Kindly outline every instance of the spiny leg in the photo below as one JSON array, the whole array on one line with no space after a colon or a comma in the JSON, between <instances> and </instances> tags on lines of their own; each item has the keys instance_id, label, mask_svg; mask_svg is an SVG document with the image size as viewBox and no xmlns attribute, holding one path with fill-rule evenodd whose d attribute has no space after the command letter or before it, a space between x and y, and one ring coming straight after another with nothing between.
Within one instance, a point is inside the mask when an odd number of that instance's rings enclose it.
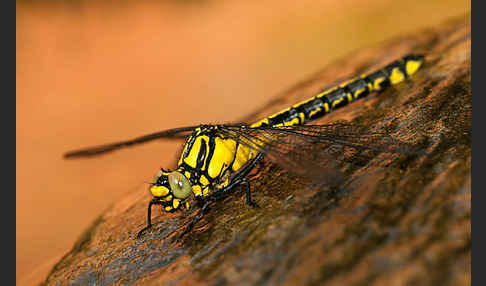
<instances>
[{"instance_id":1,"label":"spiny leg","mask_svg":"<svg viewBox=\"0 0 486 286\"><path fill-rule=\"evenodd\" d=\"M147 226L138 232L137 237L138 238L142 237L141 236L144 232L152 227L151 220L151 209L152 205L157 204L161 204L160 200L159 200L155 198L151 200L148 205L147 216Z\"/></svg>"},{"instance_id":2,"label":"spiny leg","mask_svg":"<svg viewBox=\"0 0 486 286\"><path fill-rule=\"evenodd\" d=\"M242 179L241 178L240 184L245 184L246 186L246 203L253 208L259 208L259 206L256 202L251 199L251 193L250 184L246 177Z\"/></svg>"},{"instance_id":3,"label":"spiny leg","mask_svg":"<svg viewBox=\"0 0 486 286\"><path fill-rule=\"evenodd\" d=\"M215 196L211 198L207 198L203 205L198 212L189 223L187 227L184 231L178 238L179 241L185 234L191 231L195 223L200 220L204 213L209 207L210 203L216 200L222 199L226 193L228 191L234 187L239 184L245 183L247 187L246 194L247 203L252 207L257 208L259 207L255 202L251 200L250 184L246 178L248 174L263 157L263 153L259 153L232 181L229 185L224 188L220 190L220 192L215 193Z\"/></svg>"}]
</instances>

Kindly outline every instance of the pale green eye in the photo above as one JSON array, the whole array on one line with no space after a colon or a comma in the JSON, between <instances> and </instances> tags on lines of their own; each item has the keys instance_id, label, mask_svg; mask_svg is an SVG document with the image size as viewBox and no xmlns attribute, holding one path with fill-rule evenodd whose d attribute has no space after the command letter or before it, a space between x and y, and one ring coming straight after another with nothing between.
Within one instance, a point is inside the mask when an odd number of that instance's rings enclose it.
<instances>
[{"instance_id":1,"label":"pale green eye","mask_svg":"<svg viewBox=\"0 0 486 286\"><path fill-rule=\"evenodd\" d=\"M191 185L187 178L182 174L178 172L171 172L168 176L169 184L175 197L181 199L183 199L188 198L192 191Z\"/></svg>"}]
</instances>

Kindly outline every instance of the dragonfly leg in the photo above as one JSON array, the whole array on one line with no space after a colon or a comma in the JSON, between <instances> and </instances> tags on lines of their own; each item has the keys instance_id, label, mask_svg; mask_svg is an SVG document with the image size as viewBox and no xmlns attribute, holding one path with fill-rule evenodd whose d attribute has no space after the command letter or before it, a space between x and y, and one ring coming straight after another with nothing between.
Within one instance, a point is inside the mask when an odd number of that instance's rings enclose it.
<instances>
[{"instance_id":1,"label":"dragonfly leg","mask_svg":"<svg viewBox=\"0 0 486 286\"><path fill-rule=\"evenodd\" d=\"M246 203L250 206L254 208L259 208L258 204L251 199L251 194L250 183L246 177L250 172L258 163L263 157L263 153L259 153L237 176L233 178L233 179L229 185L222 189L222 193L224 193L228 191L236 186L240 184L245 184L246 186Z\"/></svg>"},{"instance_id":2,"label":"dragonfly leg","mask_svg":"<svg viewBox=\"0 0 486 286\"><path fill-rule=\"evenodd\" d=\"M152 205L157 204L161 204L161 201L155 198L151 200L148 205L147 216L147 226L138 232L137 237L138 238L140 238L144 232L151 228L152 227L151 220L151 211Z\"/></svg>"},{"instance_id":3,"label":"dragonfly leg","mask_svg":"<svg viewBox=\"0 0 486 286\"><path fill-rule=\"evenodd\" d=\"M246 203L253 208L259 208L259 205L251 199L251 193L250 184L247 178L246 177L241 179L240 184L245 184L246 186Z\"/></svg>"},{"instance_id":4,"label":"dragonfly leg","mask_svg":"<svg viewBox=\"0 0 486 286\"><path fill-rule=\"evenodd\" d=\"M227 195L229 190L240 184L246 184L247 188L246 192L246 196L247 204L255 208L260 207L251 199L250 184L246 177L248 174L263 157L263 153L259 153L238 175L238 176L233 179L229 185L221 189L213 195L213 196L202 201L203 205L198 212L189 223L187 227L183 233L178 237L178 241L186 234L191 231L195 223L200 220L204 213L208 210L210 203L219 200L223 198Z\"/></svg>"}]
</instances>

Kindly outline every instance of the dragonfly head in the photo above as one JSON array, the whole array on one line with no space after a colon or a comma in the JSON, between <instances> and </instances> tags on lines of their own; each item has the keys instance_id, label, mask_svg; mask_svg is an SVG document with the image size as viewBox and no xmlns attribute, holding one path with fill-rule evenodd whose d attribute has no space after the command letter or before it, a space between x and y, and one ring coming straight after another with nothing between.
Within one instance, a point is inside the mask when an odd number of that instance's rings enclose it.
<instances>
[{"instance_id":1,"label":"dragonfly head","mask_svg":"<svg viewBox=\"0 0 486 286\"><path fill-rule=\"evenodd\" d=\"M192 191L191 184L187 178L180 172L176 171L170 171L162 169L155 177L150 190L153 196L159 199L162 203L163 209L168 212L174 211L182 205L189 209L189 203L185 201L190 195Z\"/></svg>"}]
</instances>

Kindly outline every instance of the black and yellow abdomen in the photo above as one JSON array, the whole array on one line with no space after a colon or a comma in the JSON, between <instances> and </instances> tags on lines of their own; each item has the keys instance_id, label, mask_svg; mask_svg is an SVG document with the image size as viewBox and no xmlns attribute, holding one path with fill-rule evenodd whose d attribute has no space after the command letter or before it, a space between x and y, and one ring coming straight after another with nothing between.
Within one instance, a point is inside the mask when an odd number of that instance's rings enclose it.
<instances>
[{"instance_id":1,"label":"black and yellow abdomen","mask_svg":"<svg viewBox=\"0 0 486 286\"><path fill-rule=\"evenodd\" d=\"M401 59L391 63L383 68L369 74L366 74L335 87L321 92L313 97L274 114L251 125L251 127L256 127L268 125L273 126L288 126L304 124L309 121L319 118L326 114L355 100L366 96L372 92L379 92L391 85L399 83L417 71L423 63L423 56L415 55L409 55Z\"/></svg>"}]
</instances>

